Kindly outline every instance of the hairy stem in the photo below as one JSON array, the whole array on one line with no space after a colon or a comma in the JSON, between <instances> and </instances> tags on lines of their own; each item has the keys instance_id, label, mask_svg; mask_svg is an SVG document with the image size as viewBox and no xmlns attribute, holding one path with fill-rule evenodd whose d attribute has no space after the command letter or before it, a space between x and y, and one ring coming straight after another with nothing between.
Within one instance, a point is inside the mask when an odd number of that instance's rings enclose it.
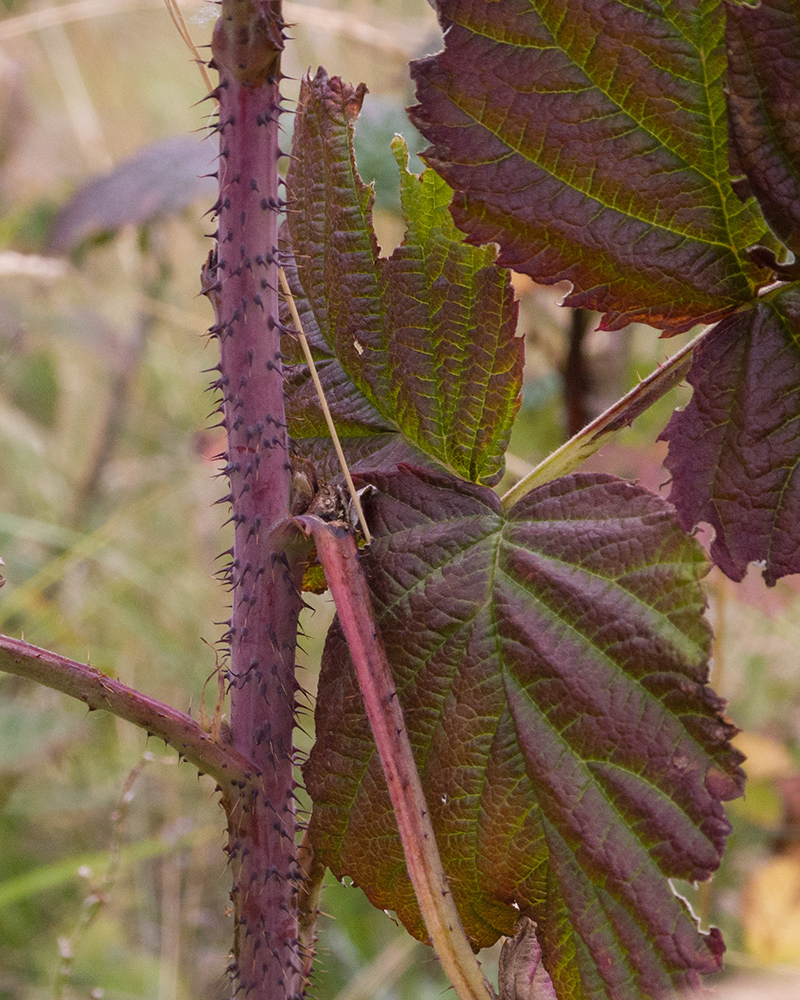
<instances>
[{"instance_id":1,"label":"hairy stem","mask_svg":"<svg viewBox=\"0 0 800 1000\"><path fill-rule=\"evenodd\" d=\"M190 717L168 705L128 687L94 667L74 661L7 636L0 636L0 670L35 681L79 700L91 710L103 709L137 726L171 746L202 772L214 778L225 795L238 795L240 789L250 784L257 770L250 759L227 744L215 739Z\"/></svg>"},{"instance_id":2,"label":"hairy stem","mask_svg":"<svg viewBox=\"0 0 800 1000\"><path fill-rule=\"evenodd\" d=\"M708 327L642 381L629 392L552 453L502 496L502 504L506 510L536 487L573 471L659 399L686 378L690 368L694 349L713 327Z\"/></svg>"},{"instance_id":3,"label":"hairy stem","mask_svg":"<svg viewBox=\"0 0 800 1000\"><path fill-rule=\"evenodd\" d=\"M292 741L295 711L294 667L302 572L300 533L280 530L289 512L291 467L284 409L277 284L277 227L280 208L279 175L280 56L283 43L280 3L266 0L224 0L213 35L211 67L218 71L220 157L217 243L203 274L203 287L214 305L216 321L210 332L220 341L219 377L214 384L221 394L221 423L227 430L226 471L235 537L227 569L233 609L224 638L229 646L230 717L233 747L252 758L262 775L253 795L225 801L229 822L229 854L233 868L235 928L234 961L229 970L243 994L252 1000L292 1000L304 994L296 899L300 873L297 860Z\"/></svg>"},{"instance_id":4,"label":"hairy stem","mask_svg":"<svg viewBox=\"0 0 800 1000\"><path fill-rule=\"evenodd\" d=\"M386 654L375 620L366 579L360 566L356 542L348 528L340 523L328 523L311 514L297 520L311 533L332 594L355 668L394 810L408 871L431 943L460 1000L490 1000L494 995L483 975L464 931L447 881Z\"/></svg>"}]
</instances>

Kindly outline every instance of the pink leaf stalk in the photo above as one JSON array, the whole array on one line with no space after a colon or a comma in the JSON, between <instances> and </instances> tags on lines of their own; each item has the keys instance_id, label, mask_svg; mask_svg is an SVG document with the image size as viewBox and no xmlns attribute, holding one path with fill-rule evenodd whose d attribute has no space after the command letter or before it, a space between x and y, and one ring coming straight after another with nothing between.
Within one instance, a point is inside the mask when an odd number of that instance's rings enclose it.
<instances>
[{"instance_id":1,"label":"pink leaf stalk","mask_svg":"<svg viewBox=\"0 0 800 1000\"><path fill-rule=\"evenodd\" d=\"M340 522L328 523L313 515L305 515L297 521L313 537L336 607L342 629L347 640L392 803L408 871L431 943L460 1000L494 1000L494 993L485 979L464 931L446 878L387 656L375 619L366 578L360 565L356 542L347 525Z\"/></svg>"}]
</instances>

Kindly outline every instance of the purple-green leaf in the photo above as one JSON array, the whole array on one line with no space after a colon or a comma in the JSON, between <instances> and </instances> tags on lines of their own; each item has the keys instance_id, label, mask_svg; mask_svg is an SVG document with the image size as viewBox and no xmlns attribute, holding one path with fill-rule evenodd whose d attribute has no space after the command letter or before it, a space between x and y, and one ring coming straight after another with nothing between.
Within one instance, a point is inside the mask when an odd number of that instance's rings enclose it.
<instances>
[{"instance_id":1,"label":"purple-green leaf","mask_svg":"<svg viewBox=\"0 0 800 1000\"><path fill-rule=\"evenodd\" d=\"M394 467L399 456L422 453L465 479L489 483L498 480L522 384L523 342L514 336L517 309L508 273L494 266L495 251L465 245L448 212L451 189L431 170L418 177L408 171L406 147L399 137L392 146L400 169L403 212L407 228L404 241L388 259L381 256L372 227L372 191L359 178L353 156L353 127L366 89L354 89L321 71L303 82L287 185L291 198L303 205L303 211L288 212L288 233L296 267L290 267L290 279L320 370L329 404L354 459L370 457L371 467ZM324 424L303 364L287 344L289 359L297 362L288 380L290 435L318 457L326 450Z\"/></svg>"},{"instance_id":2,"label":"purple-green leaf","mask_svg":"<svg viewBox=\"0 0 800 1000\"><path fill-rule=\"evenodd\" d=\"M744 172L746 191L755 195L772 230L794 252L800 248L800 16L794 0L762 0L758 6L728 4L726 38L728 49L728 109L735 166Z\"/></svg>"},{"instance_id":3,"label":"purple-green leaf","mask_svg":"<svg viewBox=\"0 0 800 1000\"><path fill-rule=\"evenodd\" d=\"M447 875L463 924L475 947L489 946L502 934L513 935L521 915L535 921L545 967L561 1000L641 1000L696 981L699 974L717 969L723 948L718 932L703 934L666 879L704 879L717 867L729 827L720 802L740 794L742 778L721 703L707 687L708 631L699 581L707 567L699 546L679 529L669 504L640 487L606 476L576 474L539 487L504 514L495 494L482 487L404 467L392 474L370 476L378 491L366 500L374 541L363 562ZM334 627L326 645L317 708L317 742L304 773L314 804L311 832L316 851L338 876L350 875L379 907L394 909L409 930L425 939L380 767L343 638Z\"/></svg>"},{"instance_id":4,"label":"purple-green leaf","mask_svg":"<svg viewBox=\"0 0 800 1000\"><path fill-rule=\"evenodd\" d=\"M743 253L749 245L763 240L764 223L753 200L743 204L733 192L728 174L726 109L723 91L725 69L724 12L721 0L682 0L631 5L617 0L503 0L436 0L445 34L445 51L412 64L419 102L411 117L432 145L424 157L454 189L453 217L472 243L498 242L500 262L547 284L568 278L574 286L565 303L605 312L603 325L611 330L637 319L673 333L719 318L749 299L765 274Z\"/></svg>"},{"instance_id":5,"label":"purple-green leaf","mask_svg":"<svg viewBox=\"0 0 800 1000\"><path fill-rule=\"evenodd\" d=\"M734 580L742 579L750 562L763 562L765 581L771 585L782 576L800 571L800 328L800 285L792 284L770 293L753 306L722 321L696 349L688 379L695 391L685 410L676 412L661 436L670 442L666 465L672 475L671 497L684 530L691 530L699 521L709 522L716 534L710 550L713 560Z\"/></svg>"}]
</instances>

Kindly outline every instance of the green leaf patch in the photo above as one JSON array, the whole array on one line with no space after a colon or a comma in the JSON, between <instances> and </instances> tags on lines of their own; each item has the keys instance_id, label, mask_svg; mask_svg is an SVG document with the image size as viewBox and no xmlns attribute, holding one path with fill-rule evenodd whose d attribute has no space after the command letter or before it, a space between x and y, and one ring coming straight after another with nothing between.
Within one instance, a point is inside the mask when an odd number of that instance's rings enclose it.
<instances>
[{"instance_id":1,"label":"green leaf patch","mask_svg":"<svg viewBox=\"0 0 800 1000\"><path fill-rule=\"evenodd\" d=\"M406 146L398 136L392 147L400 168L402 205L407 228L404 241L388 259L381 256L371 222L373 193L358 176L353 155L353 126L365 94L320 71L303 82L287 188L304 210L288 213L288 237L296 266L289 268L290 280L317 363L327 398L350 460L393 469L399 459L425 456L471 482L494 483L502 473L503 457L519 402L523 359L522 341L514 336L517 311L509 276L494 265L496 251L465 246L449 215L450 188L430 169L419 176L408 172ZM302 453L329 465L329 437L304 363L288 336L284 352L292 365L287 381L290 434Z\"/></svg>"}]
</instances>

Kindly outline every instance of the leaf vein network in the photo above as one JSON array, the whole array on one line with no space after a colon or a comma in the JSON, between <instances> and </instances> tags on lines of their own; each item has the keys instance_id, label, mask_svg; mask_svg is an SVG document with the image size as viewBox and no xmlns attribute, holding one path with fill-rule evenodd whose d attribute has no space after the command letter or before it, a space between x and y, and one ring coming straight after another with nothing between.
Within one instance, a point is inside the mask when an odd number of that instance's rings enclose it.
<instances>
[{"instance_id":1,"label":"leaf vein network","mask_svg":"<svg viewBox=\"0 0 800 1000\"><path fill-rule=\"evenodd\" d=\"M556 44L549 46L535 45L526 47L544 51L549 48L565 55L587 75L590 85L585 88L586 92L597 90L618 110L608 112L608 117L623 113L633 124L630 133L643 132L656 143L658 148L667 150L679 159L685 170L698 174L709 184L714 192L716 204L703 206L722 214L729 242L682 230L674 229L632 212L620 213L642 223L672 234L678 234L701 243L732 250L739 256L736 242L732 239L731 224L732 218L740 214L739 208L731 215L727 209L728 199L723 197L719 177L727 177L727 162L722 174L712 175L671 148L649 127L624 108L616 98L612 97L609 91L594 80L582 65L571 57L567 50ZM519 146L504 136L498 129L488 126L483 119L470 111L452 93L444 93L462 112L508 147L512 154L518 155L572 190L612 211L619 211L593 194L584 186L572 183L541 164L538 159L527 156ZM710 101L707 79L704 93L708 108L708 118L711 135L712 154L715 164L719 163L718 143L713 139L719 128L716 123ZM470 24L469 30L484 37L494 37L474 30ZM700 62L705 71L706 61L701 55ZM678 109L687 110L681 103L675 102ZM574 89L562 93L576 93ZM690 41L693 47L700 53L696 46ZM547 91L556 94L562 91ZM723 148L727 151L727 141Z\"/></svg>"}]
</instances>

